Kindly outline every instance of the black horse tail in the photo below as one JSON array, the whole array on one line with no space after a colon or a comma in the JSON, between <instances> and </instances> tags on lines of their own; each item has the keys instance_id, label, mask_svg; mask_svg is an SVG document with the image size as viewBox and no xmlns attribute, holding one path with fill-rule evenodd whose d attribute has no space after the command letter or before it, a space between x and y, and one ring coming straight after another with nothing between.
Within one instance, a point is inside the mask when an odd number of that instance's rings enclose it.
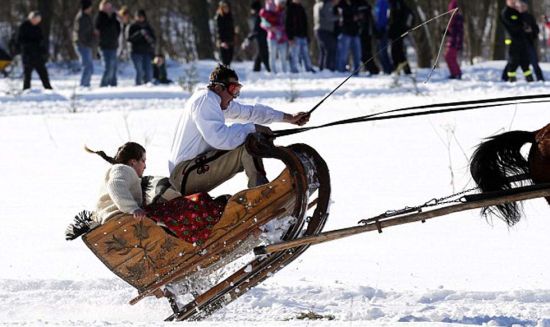
<instances>
[{"instance_id":1,"label":"black horse tail","mask_svg":"<svg viewBox=\"0 0 550 327\"><path fill-rule=\"evenodd\" d=\"M482 192L488 192L512 189L512 182L508 177L516 175L529 174L529 166L528 162L522 155L520 151L523 145L535 142L535 133L526 131L511 131L488 138L485 142L481 143L475 151L470 164L470 170L474 180ZM481 213L486 217L488 213L493 214L502 219L511 227L520 220L522 211L520 205L515 202L490 207L484 208Z\"/></svg>"}]
</instances>

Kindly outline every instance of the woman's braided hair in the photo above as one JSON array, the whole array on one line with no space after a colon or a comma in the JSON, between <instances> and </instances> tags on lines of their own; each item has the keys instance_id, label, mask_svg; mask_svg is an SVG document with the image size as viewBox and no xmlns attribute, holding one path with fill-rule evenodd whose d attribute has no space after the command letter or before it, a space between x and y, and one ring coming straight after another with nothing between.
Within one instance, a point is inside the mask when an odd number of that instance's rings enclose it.
<instances>
[{"instance_id":1,"label":"woman's braided hair","mask_svg":"<svg viewBox=\"0 0 550 327\"><path fill-rule=\"evenodd\" d=\"M109 156L103 151L94 151L86 146L83 147L87 152L96 154L111 164L128 164L130 160L141 160L146 151L144 147L137 143L133 142L128 142L123 145L119 147L116 154L114 158Z\"/></svg>"}]
</instances>

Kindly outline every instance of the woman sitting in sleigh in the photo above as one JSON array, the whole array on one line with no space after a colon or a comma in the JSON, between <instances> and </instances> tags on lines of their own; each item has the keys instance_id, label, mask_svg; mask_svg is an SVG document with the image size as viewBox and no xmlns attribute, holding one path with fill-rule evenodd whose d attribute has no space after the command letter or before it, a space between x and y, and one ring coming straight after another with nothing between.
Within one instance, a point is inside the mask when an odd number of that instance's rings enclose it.
<instances>
[{"instance_id":1,"label":"woman sitting in sleigh","mask_svg":"<svg viewBox=\"0 0 550 327\"><path fill-rule=\"evenodd\" d=\"M72 240L111 219L115 219L124 215L132 215L136 219L150 218L176 236L190 243L202 243L208 238L213 227L219 220L223 212L226 198L213 200L207 193L199 193L185 197L171 188L167 178L160 178L143 175L146 165L146 149L136 142L128 142L118 148L117 154L113 158L107 155L102 151L93 151L86 147L86 151L97 154L112 165L105 174L95 212L82 212L75 217L75 223L68 227L66 233L66 240Z\"/></svg>"}]
</instances>

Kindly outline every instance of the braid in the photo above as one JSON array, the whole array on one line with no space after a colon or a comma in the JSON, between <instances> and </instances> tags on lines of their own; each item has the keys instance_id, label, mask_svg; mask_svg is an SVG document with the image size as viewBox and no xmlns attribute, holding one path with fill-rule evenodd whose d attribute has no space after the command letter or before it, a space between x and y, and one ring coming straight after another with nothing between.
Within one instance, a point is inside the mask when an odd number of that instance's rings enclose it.
<instances>
[{"instance_id":1,"label":"braid","mask_svg":"<svg viewBox=\"0 0 550 327\"><path fill-rule=\"evenodd\" d=\"M84 148L84 150L90 153L96 154L111 164L116 164L117 162L115 159L107 155L106 155L104 151L94 151L90 149L85 145Z\"/></svg>"},{"instance_id":2,"label":"braid","mask_svg":"<svg viewBox=\"0 0 550 327\"><path fill-rule=\"evenodd\" d=\"M87 152L96 154L98 155L111 164L123 164L128 165L131 160L138 160L142 159L146 151L143 147L137 143L133 142L127 142L118 148L117 152L114 158L106 155L104 151L94 151L90 149L86 146L83 147Z\"/></svg>"}]
</instances>

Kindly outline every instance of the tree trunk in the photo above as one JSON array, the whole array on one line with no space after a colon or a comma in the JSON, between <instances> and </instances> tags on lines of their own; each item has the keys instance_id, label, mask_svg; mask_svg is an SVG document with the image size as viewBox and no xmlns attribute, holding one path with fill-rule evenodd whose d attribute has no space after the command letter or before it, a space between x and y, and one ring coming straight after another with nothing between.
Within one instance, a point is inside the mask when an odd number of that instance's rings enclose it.
<instances>
[{"instance_id":1,"label":"tree trunk","mask_svg":"<svg viewBox=\"0 0 550 327\"><path fill-rule=\"evenodd\" d=\"M189 0L190 14L193 26L195 31L197 52L198 54L198 59L214 59L214 49L210 30L209 21L210 17L209 4L206 0Z\"/></svg>"},{"instance_id":2,"label":"tree trunk","mask_svg":"<svg viewBox=\"0 0 550 327\"><path fill-rule=\"evenodd\" d=\"M430 68L432 65L432 53L430 29L425 25L423 27L417 30L410 34L413 38L417 56L417 62L418 68ZM408 6L413 10L415 17L415 25L420 24L426 17L422 14L421 9L419 4L415 1L409 0L411 1L406 1Z\"/></svg>"},{"instance_id":3,"label":"tree trunk","mask_svg":"<svg viewBox=\"0 0 550 327\"><path fill-rule=\"evenodd\" d=\"M492 57L491 55L492 60L505 60L505 55L506 49L504 41L505 41L505 30L503 25L500 21L500 14L504 8L505 4L503 1L497 1L495 7L495 16L493 19L494 23L494 32L492 40Z\"/></svg>"},{"instance_id":4,"label":"tree trunk","mask_svg":"<svg viewBox=\"0 0 550 327\"><path fill-rule=\"evenodd\" d=\"M39 0L38 3L38 9L41 14L42 18L42 24L41 22L42 29L44 36L45 41L46 39L46 45L49 49L50 33L51 35L52 17L54 11L55 5L54 0Z\"/></svg>"}]
</instances>

